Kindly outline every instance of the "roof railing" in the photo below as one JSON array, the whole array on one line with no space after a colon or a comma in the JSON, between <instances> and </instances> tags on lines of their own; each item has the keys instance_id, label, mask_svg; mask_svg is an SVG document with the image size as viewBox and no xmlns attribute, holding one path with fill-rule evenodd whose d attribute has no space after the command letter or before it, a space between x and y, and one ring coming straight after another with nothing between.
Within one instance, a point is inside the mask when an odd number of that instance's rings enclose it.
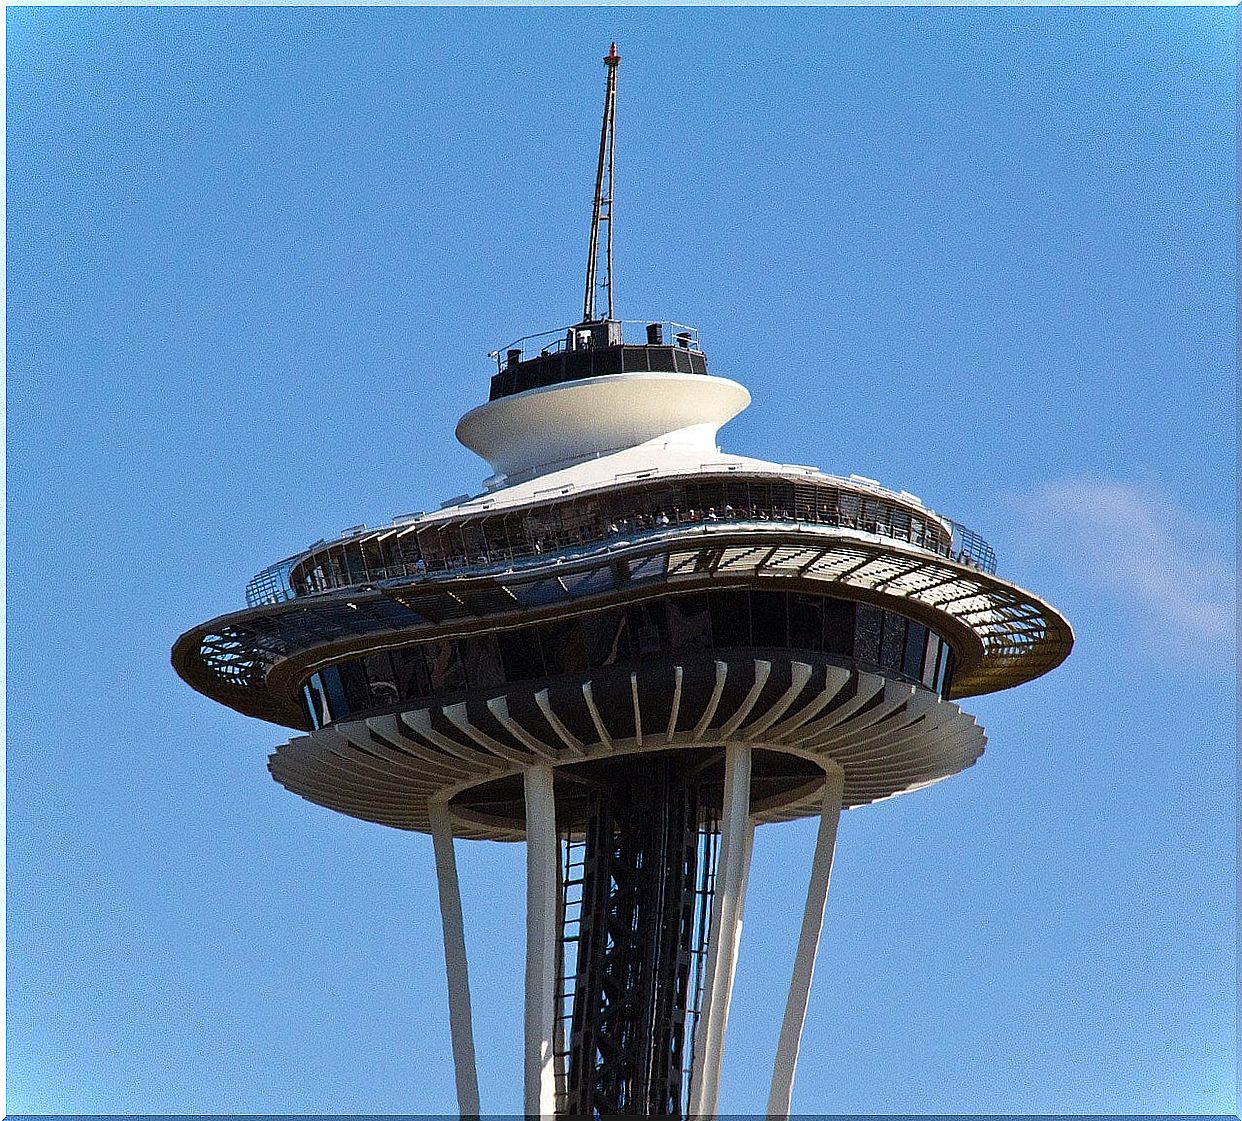
<instances>
[{"instance_id":1,"label":"roof railing","mask_svg":"<svg viewBox=\"0 0 1242 1121\"><path fill-rule=\"evenodd\" d=\"M573 324L521 337L488 353L488 357L496 361L498 374L511 363L562 352L568 349L572 333L587 325ZM610 320L621 328L620 336L613 345L639 345L624 343L624 326L643 326L646 331L642 344L674 346L701 353L698 328L667 320L627 320ZM583 330L583 346L592 347L590 332Z\"/></svg>"}]
</instances>

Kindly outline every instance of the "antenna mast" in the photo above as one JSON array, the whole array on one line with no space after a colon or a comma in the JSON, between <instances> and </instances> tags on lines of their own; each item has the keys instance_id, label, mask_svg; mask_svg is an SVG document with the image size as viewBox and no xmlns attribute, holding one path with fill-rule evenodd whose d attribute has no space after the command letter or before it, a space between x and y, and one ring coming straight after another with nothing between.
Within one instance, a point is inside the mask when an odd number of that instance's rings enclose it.
<instances>
[{"instance_id":1,"label":"antenna mast","mask_svg":"<svg viewBox=\"0 0 1242 1121\"><path fill-rule=\"evenodd\" d=\"M606 292L607 304L606 320L613 319L612 262L612 216L615 125L616 74L620 58L615 40L604 59L607 69L603 119L601 131L584 299L583 323L596 322L597 261L602 223L607 225L607 230L604 245L604 277L602 285Z\"/></svg>"}]
</instances>

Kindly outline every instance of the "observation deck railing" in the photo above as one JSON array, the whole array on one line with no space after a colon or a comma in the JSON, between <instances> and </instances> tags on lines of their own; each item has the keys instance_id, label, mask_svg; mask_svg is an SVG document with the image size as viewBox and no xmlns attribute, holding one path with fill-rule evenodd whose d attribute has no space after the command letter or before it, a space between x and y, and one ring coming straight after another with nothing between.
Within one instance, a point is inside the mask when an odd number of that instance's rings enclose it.
<instances>
[{"instance_id":1,"label":"observation deck railing","mask_svg":"<svg viewBox=\"0 0 1242 1121\"><path fill-rule=\"evenodd\" d=\"M414 581L471 576L513 571L656 539L662 536L730 527L742 530L764 530L777 525L795 530L837 528L869 533L905 543L989 573L995 573L996 559L993 549L978 535L955 522L953 541L943 541L930 534L915 535L882 521L865 519L851 513L828 511L817 517L792 517L786 509L769 510L753 507L739 512L728 505L722 510L661 512L655 515L639 514L607 524L602 534L590 534L584 526L577 534L546 534L530 543L480 549L472 558L464 553L439 557L418 556L385 564L365 565L364 571L340 571L336 565L319 564L291 584L289 574L302 561L310 560L310 554L288 559L264 570L247 585L247 606L283 602L292 598L391 581Z\"/></svg>"},{"instance_id":2,"label":"observation deck railing","mask_svg":"<svg viewBox=\"0 0 1242 1121\"><path fill-rule=\"evenodd\" d=\"M502 372L510 361L523 361L563 352L569 349L569 340L574 330L587 329L584 324L573 324L521 337L489 353L488 357L496 361L498 373ZM668 320L621 319L601 322L615 324L620 330L618 337L608 345L642 345L633 342L626 344L624 337L626 326L642 326L646 330L642 342L648 345L671 346L701 354L698 328ZM592 343L586 349L598 349L600 344Z\"/></svg>"}]
</instances>

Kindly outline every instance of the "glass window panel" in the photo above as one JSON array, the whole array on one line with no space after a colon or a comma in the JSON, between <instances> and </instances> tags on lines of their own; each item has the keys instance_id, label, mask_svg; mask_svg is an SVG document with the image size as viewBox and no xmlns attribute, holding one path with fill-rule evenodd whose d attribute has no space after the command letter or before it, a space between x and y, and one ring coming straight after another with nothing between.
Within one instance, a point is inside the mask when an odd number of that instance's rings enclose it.
<instances>
[{"instance_id":1,"label":"glass window panel","mask_svg":"<svg viewBox=\"0 0 1242 1121\"><path fill-rule=\"evenodd\" d=\"M329 667L321 671L321 677L327 702L330 720L343 719L348 712L348 707L339 672L338 667Z\"/></svg>"},{"instance_id":2,"label":"glass window panel","mask_svg":"<svg viewBox=\"0 0 1242 1121\"><path fill-rule=\"evenodd\" d=\"M824 604L824 630L823 649L825 653L846 657L852 656L854 649L855 617L855 604L851 601L832 599L825 599Z\"/></svg>"},{"instance_id":3,"label":"glass window panel","mask_svg":"<svg viewBox=\"0 0 1242 1121\"><path fill-rule=\"evenodd\" d=\"M365 667L370 688L371 707L389 706L399 701L399 693L392 661L387 651L365 657Z\"/></svg>"},{"instance_id":4,"label":"glass window panel","mask_svg":"<svg viewBox=\"0 0 1242 1121\"><path fill-rule=\"evenodd\" d=\"M590 666L587 638L582 619L569 619L561 621L545 623L539 626L539 639L542 649L547 675L582 673Z\"/></svg>"},{"instance_id":5,"label":"glass window panel","mask_svg":"<svg viewBox=\"0 0 1242 1121\"><path fill-rule=\"evenodd\" d=\"M465 672L458 643L454 640L424 643L424 650L432 693L453 692L466 688Z\"/></svg>"},{"instance_id":6,"label":"glass window panel","mask_svg":"<svg viewBox=\"0 0 1242 1121\"><path fill-rule=\"evenodd\" d=\"M883 611L884 622L880 653L880 664L885 668L901 672L906 633L906 620L893 612Z\"/></svg>"},{"instance_id":7,"label":"glass window panel","mask_svg":"<svg viewBox=\"0 0 1242 1121\"><path fill-rule=\"evenodd\" d=\"M340 664L337 668L340 676L347 712L351 713L365 710L370 704L370 693L362 659L352 659Z\"/></svg>"},{"instance_id":8,"label":"glass window panel","mask_svg":"<svg viewBox=\"0 0 1242 1121\"><path fill-rule=\"evenodd\" d=\"M343 551L343 558L349 582L354 583L366 581L367 576L362 556L360 544L354 543L346 546Z\"/></svg>"},{"instance_id":9,"label":"glass window panel","mask_svg":"<svg viewBox=\"0 0 1242 1121\"><path fill-rule=\"evenodd\" d=\"M880 660L880 640L883 613L880 609L868 604L858 603L856 610L856 618L854 656L857 660L878 666Z\"/></svg>"},{"instance_id":10,"label":"glass window panel","mask_svg":"<svg viewBox=\"0 0 1242 1121\"><path fill-rule=\"evenodd\" d=\"M824 601L821 597L795 593L789 596L789 646L793 649L805 651L817 652L822 649L822 640Z\"/></svg>"},{"instance_id":11,"label":"glass window panel","mask_svg":"<svg viewBox=\"0 0 1242 1121\"><path fill-rule=\"evenodd\" d=\"M927 637L927 628L923 625L912 621L908 623L903 663L903 670L906 676L916 680L920 678L922 670L922 663Z\"/></svg>"},{"instance_id":12,"label":"glass window panel","mask_svg":"<svg viewBox=\"0 0 1242 1121\"><path fill-rule=\"evenodd\" d=\"M471 688L488 688L504 684L505 678L495 635L483 635L461 640L467 680Z\"/></svg>"},{"instance_id":13,"label":"glass window panel","mask_svg":"<svg viewBox=\"0 0 1242 1121\"><path fill-rule=\"evenodd\" d=\"M668 616L669 648L673 651L708 648L711 644L711 623L708 605L708 596L704 593L676 596L667 602Z\"/></svg>"},{"instance_id":14,"label":"glass window panel","mask_svg":"<svg viewBox=\"0 0 1242 1121\"><path fill-rule=\"evenodd\" d=\"M392 658L399 700L412 700L429 696L430 688L423 651L420 647L413 646L392 651Z\"/></svg>"},{"instance_id":15,"label":"glass window panel","mask_svg":"<svg viewBox=\"0 0 1242 1121\"><path fill-rule=\"evenodd\" d=\"M750 646L750 607L749 596L745 590L729 589L717 591L713 590L708 594L714 647Z\"/></svg>"},{"instance_id":16,"label":"glass window panel","mask_svg":"<svg viewBox=\"0 0 1242 1121\"><path fill-rule=\"evenodd\" d=\"M313 675L311 679L303 686L304 701L312 727L316 729L322 726L327 719L323 709L322 693L317 683L317 675Z\"/></svg>"},{"instance_id":17,"label":"glass window panel","mask_svg":"<svg viewBox=\"0 0 1242 1121\"><path fill-rule=\"evenodd\" d=\"M507 681L516 681L537 679L545 676L543 658L538 633L534 630L528 629L524 631L502 631L497 633L496 637L501 660Z\"/></svg>"},{"instance_id":18,"label":"glass window panel","mask_svg":"<svg viewBox=\"0 0 1242 1121\"><path fill-rule=\"evenodd\" d=\"M932 631L928 630L925 655L923 660L922 681L927 688L934 688L938 659L940 651L941 641Z\"/></svg>"},{"instance_id":19,"label":"glass window panel","mask_svg":"<svg viewBox=\"0 0 1242 1121\"><path fill-rule=\"evenodd\" d=\"M942 696L946 695L945 680L949 654L949 647L947 643L942 642L937 661L934 683L934 689L936 693Z\"/></svg>"},{"instance_id":20,"label":"glass window panel","mask_svg":"<svg viewBox=\"0 0 1242 1121\"><path fill-rule=\"evenodd\" d=\"M753 641L756 646L785 648L788 644L787 621L787 600L785 592L753 591L751 595L751 612Z\"/></svg>"},{"instance_id":21,"label":"glass window panel","mask_svg":"<svg viewBox=\"0 0 1242 1121\"><path fill-rule=\"evenodd\" d=\"M668 628L664 605L658 602L651 602L632 605L626 609L627 625L632 640L639 656L653 655L668 647Z\"/></svg>"},{"instance_id":22,"label":"glass window panel","mask_svg":"<svg viewBox=\"0 0 1242 1121\"><path fill-rule=\"evenodd\" d=\"M626 662L632 657L632 641L624 612L614 611L593 613L580 619L589 667L595 667Z\"/></svg>"},{"instance_id":23,"label":"glass window panel","mask_svg":"<svg viewBox=\"0 0 1242 1121\"><path fill-rule=\"evenodd\" d=\"M941 695L947 697L952 687L952 680L955 669L956 659L951 649L945 644L946 655L945 656L945 665L943 682L941 691Z\"/></svg>"}]
</instances>

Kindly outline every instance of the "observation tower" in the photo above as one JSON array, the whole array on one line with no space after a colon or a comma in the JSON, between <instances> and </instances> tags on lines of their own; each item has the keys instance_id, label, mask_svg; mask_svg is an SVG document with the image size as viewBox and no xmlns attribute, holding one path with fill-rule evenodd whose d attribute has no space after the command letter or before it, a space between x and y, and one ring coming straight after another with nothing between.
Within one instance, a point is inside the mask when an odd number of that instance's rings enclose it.
<instances>
[{"instance_id":1,"label":"observation tower","mask_svg":"<svg viewBox=\"0 0 1242 1121\"><path fill-rule=\"evenodd\" d=\"M714 1116L755 827L815 816L818 832L771 1083L769 1114L787 1115L841 811L917 790L972 766L984 751L985 733L957 702L1037 678L1065 660L1074 640L1068 622L1043 600L996 575L995 555L981 538L911 495L863 478L721 452L716 433L750 403L746 388L710 367L695 329L676 323L615 319L612 274L614 125L619 55L609 52L581 322L498 349L488 399L459 420L457 438L492 466L479 492L373 529L357 525L265 569L246 588L247 607L189 629L172 650L174 668L193 688L238 711L294 730L268 759L272 777L303 798L357 818L432 835L441 908L458 1105L463 1116L480 1113L455 838L526 842L525 1108L528 1115Z\"/></svg>"}]
</instances>

